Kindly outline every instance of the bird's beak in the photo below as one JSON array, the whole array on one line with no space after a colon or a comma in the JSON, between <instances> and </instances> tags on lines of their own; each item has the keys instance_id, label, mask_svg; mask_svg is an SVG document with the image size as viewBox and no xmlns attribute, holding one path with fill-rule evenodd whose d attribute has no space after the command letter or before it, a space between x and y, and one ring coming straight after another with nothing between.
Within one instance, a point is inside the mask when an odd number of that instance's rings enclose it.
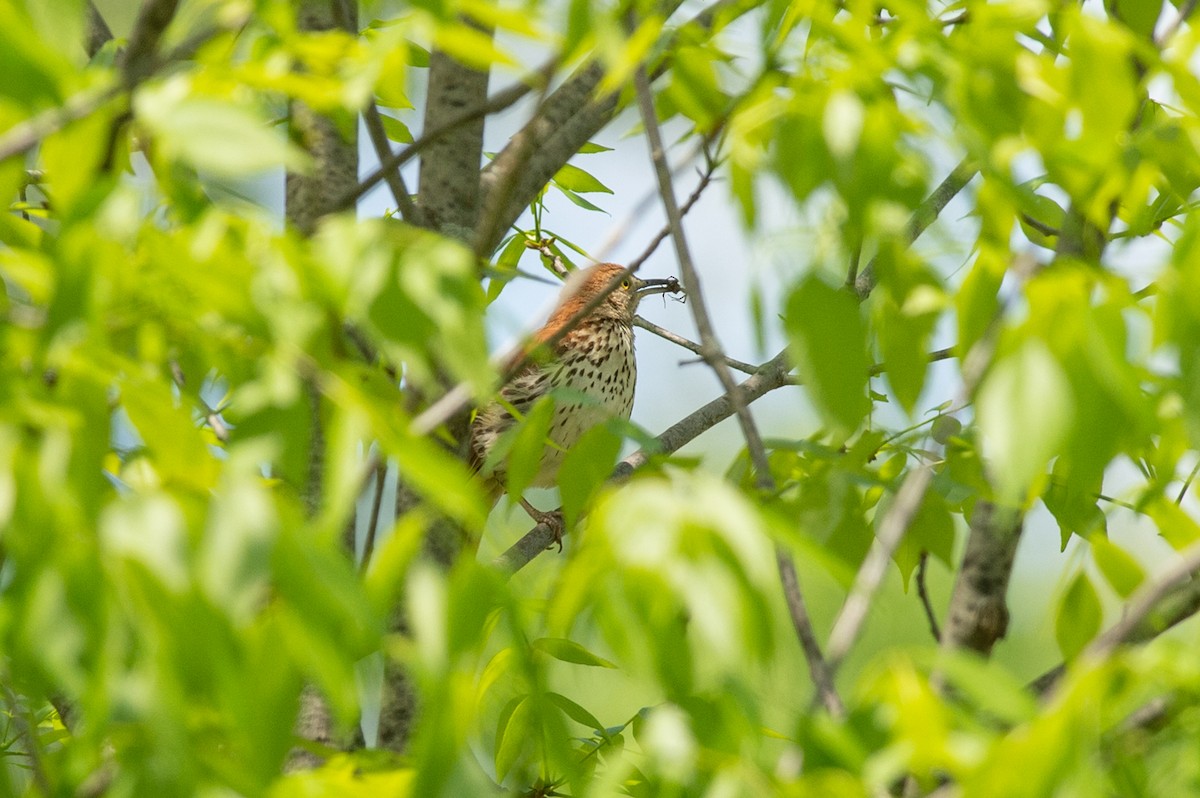
<instances>
[{"instance_id":1,"label":"bird's beak","mask_svg":"<svg viewBox=\"0 0 1200 798\"><path fill-rule=\"evenodd\" d=\"M662 279L643 279L635 278L636 293L641 297L654 294L669 293L675 294L682 293L683 289L678 279L673 277Z\"/></svg>"}]
</instances>

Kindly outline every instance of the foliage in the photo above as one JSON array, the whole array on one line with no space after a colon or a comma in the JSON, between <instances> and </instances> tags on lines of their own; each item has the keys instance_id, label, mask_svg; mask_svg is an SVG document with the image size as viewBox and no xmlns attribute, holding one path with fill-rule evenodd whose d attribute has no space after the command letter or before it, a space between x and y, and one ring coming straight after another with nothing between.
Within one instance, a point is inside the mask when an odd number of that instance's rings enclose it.
<instances>
[{"instance_id":1,"label":"foliage","mask_svg":"<svg viewBox=\"0 0 1200 798\"><path fill-rule=\"evenodd\" d=\"M0 437L0 794L241 795L795 795L1200 795L1193 748L1200 725L1194 634L1158 637L1200 602L1162 582L1106 529L1114 511L1148 519L1172 548L1194 558L1200 530L1188 500L1200 436L1200 124L1193 3L1118 2L737 0L702 10L670 3L361 2L362 33L305 30L284 0L186 0L140 74L129 65L142 41L123 37L85 55L86 1L0 0L0 196ZM487 357L485 310L542 251L582 263L591 244L555 236L557 196L592 211L614 190L585 170L609 148L587 143L552 168L509 237L481 259L461 241L398 219L356 219L352 202L305 237L252 198L260 185L315 168L308 141L289 139L279 121L299 102L351 132L366 103L381 105L386 136L408 146L422 123L413 103L436 50L496 75L536 73L535 49L555 52L556 83L575 65L599 64L604 76L582 99L634 105L633 75L650 70L658 116L706 153L748 230L768 230L767 204L782 203L821 229L773 275L786 290L754 308L760 335L783 339L817 419L807 435L768 439L773 491L763 491L744 451L720 479L633 426L598 429L569 455L562 486L570 537L542 584L465 553L444 570L422 555L423 538L446 522L475 542L488 522L485 489L453 451L453 425L425 424L450 386L484 401L503 375ZM906 592L888 584L873 605L915 604L928 553L954 572L954 549L989 506L1015 517L1044 506L1075 547L1061 595L1038 597L1068 666L1054 686L1028 685L1005 665L921 635L859 654L835 681L845 712L822 709L800 657L776 572L778 552L799 554L804 582L860 593L881 522L905 512L899 488L925 469L932 475L892 552ZM403 757L358 745L354 734L380 660L407 673L419 710ZM386 521L367 564L347 555L344 537L378 462L390 462L418 501ZM305 686L320 692L340 731L333 741L298 741L293 730ZM533 409L514 438L509 486L528 484L548 421ZM949 254L913 242L950 200L937 185L954 168L964 222L935 226ZM1098 644L1107 607L1124 600L1148 618L1115 647ZM628 484L604 484L624 435L649 457ZM322 767L284 774L297 743L326 758ZM931 351L946 337L959 366L935 375ZM696 434L714 424L674 397Z\"/></svg>"}]
</instances>

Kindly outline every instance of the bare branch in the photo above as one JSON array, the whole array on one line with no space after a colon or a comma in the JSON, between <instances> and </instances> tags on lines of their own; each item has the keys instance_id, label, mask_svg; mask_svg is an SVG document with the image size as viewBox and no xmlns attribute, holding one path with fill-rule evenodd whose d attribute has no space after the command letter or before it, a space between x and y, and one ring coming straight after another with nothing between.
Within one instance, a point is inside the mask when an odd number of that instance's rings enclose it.
<instances>
[{"instance_id":1,"label":"bare branch","mask_svg":"<svg viewBox=\"0 0 1200 798\"><path fill-rule=\"evenodd\" d=\"M987 656L997 640L1006 634L1009 617L1006 602L1007 587L1017 546L1023 527L1023 516L1015 510L1004 511L987 501L980 500L970 518L967 546L953 590L942 634L942 646L946 649L969 648Z\"/></svg>"},{"instance_id":2,"label":"bare branch","mask_svg":"<svg viewBox=\"0 0 1200 798\"><path fill-rule=\"evenodd\" d=\"M828 668L835 673L859 635L872 602L895 552L918 512L933 476L933 468L922 465L908 473L887 513L879 524L875 542L858 570L850 592L835 621L827 648Z\"/></svg>"},{"instance_id":3,"label":"bare branch","mask_svg":"<svg viewBox=\"0 0 1200 798\"><path fill-rule=\"evenodd\" d=\"M702 349L701 345L651 322L638 315L633 320L634 325L650 332L668 341L699 355ZM758 367L735 359L723 354L724 362L731 368L746 374L753 374L757 371Z\"/></svg>"},{"instance_id":4,"label":"bare branch","mask_svg":"<svg viewBox=\"0 0 1200 798\"><path fill-rule=\"evenodd\" d=\"M720 162L714 158L710 158L706 167L701 174L701 179L688 198L679 209L681 217L685 217L698 201L706 188L710 185L716 169ZM639 255L632 260L629 265L632 270L636 271L656 250L661 243L670 233L670 227L669 222L660 230Z\"/></svg>"},{"instance_id":5,"label":"bare branch","mask_svg":"<svg viewBox=\"0 0 1200 798\"><path fill-rule=\"evenodd\" d=\"M510 107L523 98L537 85L544 83L536 73L525 80L498 92L478 106L468 108L432 129L428 129L405 148L396 152L352 189L340 195L333 201L332 206L335 210L347 210L382 180L389 171L396 170L431 146L463 125L469 124Z\"/></svg>"},{"instance_id":6,"label":"bare branch","mask_svg":"<svg viewBox=\"0 0 1200 798\"><path fill-rule=\"evenodd\" d=\"M1102 659L1112 654L1117 648L1135 637L1142 623L1160 603L1180 586L1200 572L1200 543L1184 549L1180 554L1180 558L1154 580L1146 582L1134 592L1127 604L1120 620L1094 640L1081 654L1082 659Z\"/></svg>"},{"instance_id":7,"label":"bare branch","mask_svg":"<svg viewBox=\"0 0 1200 798\"><path fill-rule=\"evenodd\" d=\"M145 0L140 8L125 50L120 60L124 84L131 88L152 72L158 46L166 29L174 17L177 10L178 0Z\"/></svg>"},{"instance_id":8,"label":"bare branch","mask_svg":"<svg viewBox=\"0 0 1200 798\"><path fill-rule=\"evenodd\" d=\"M1179 6L1178 14L1162 30L1154 39L1154 44L1160 48L1165 47L1178 31L1183 24L1188 21L1197 8L1198 0L1187 0Z\"/></svg>"},{"instance_id":9,"label":"bare branch","mask_svg":"<svg viewBox=\"0 0 1200 798\"><path fill-rule=\"evenodd\" d=\"M92 114L110 100L120 94L120 87L85 90L69 98L63 106L41 112L12 127L0 137L0 161L25 152L37 145L42 139L56 132L72 122Z\"/></svg>"},{"instance_id":10,"label":"bare branch","mask_svg":"<svg viewBox=\"0 0 1200 798\"><path fill-rule=\"evenodd\" d=\"M845 710L834 684L832 671L823 655L813 630L799 584L793 558L776 543L775 553L785 599L794 628L811 671L811 677L817 692L817 698L833 717L844 717Z\"/></svg>"},{"instance_id":11,"label":"bare branch","mask_svg":"<svg viewBox=\"0 0 1200 798\"><path fill-rule=\"evenodd\" d=\"M619 106L616 92L600 98L595 93L605 74L604 65L593 61L579 70L565 83L549 96L538 113L519 135L529 135L533 156L519 169L521 162L516 147L527 146L514 140L483 171L483 191L486 198L496 187L504 185L503 175L516 171L518 175L504 199L497 217L497 237L476 242L478 251L491 251L499 242L498 236L516 220L553 176L574 154L615 116ZM735 0L718 0L680 27L708 30L716 23L721 11L737 7ZM682 5L681 0L666 0L658 10L667 17ZM654 72L654 77L662 70L660 66ZM677 34L673 32L667 42Z\"/></svg>"},{"instance_id":12,"label":"bare branch","mask_svg":"<svg viewBox=\"0 0 1200 798\"><path fill-rule=\"evenodd\" d=\"M978 173L978 168L969 158L965 158L914 211L909 220L907 228L907 241L912 243L935 221L946 206ZM869 295L875 286L874 266L876 258L872 258L868 265L857 274L854 285L857 293L861 299Z\"/></svg>"},{"instance_id":13,"label":"bare branch","mask_svg":"<svg viewBox=\"0 0 1200 798\"><path fill-rule=\"evenodd\" d=\"M671 176L651 92L649 78L643 66L634 74L637 98L651 153L659 188L693 318L700 336L700 355L711 367L729 398L755 468L757 488L765 493L774 492L775 484L765 447L753 418L735 383L723 350L712 326L699 279L682 226L682 216L676 202ZM790 555L781 545L776 544L776 557L787 606L810 669L810 675L818 694L829 712L836 717L844 716L844 709L832 680L831 669L821 655L801 593L795 568Z\"/></svg>"},{"instance_id":14,"label":"bare branch","mask_svg":"<svg viewBox=\"0 0 1200 798\"><path fill-rule=\"evenodd\" d=\"M916 579L917 591L929 624L932 636L935 641L939 642L943 639L928 591L926 577L929 552L923 550L919 558Z\"/></svg>"},{"instance_id":15,"label":"bare branch","mask_svg":"<svg viewBox=\"0 0 1200 798\"><path fill-rule=\"evenodd\" d=\"M402 219L414 225L422 225L423 216L412 200L399 168L386 172L383 177L395 201ZM364 111L364 120L370 137L380 163L383 163L391 158L393 154L380 112L375 102L369 102Z\"/></svg>"}]
</instances>

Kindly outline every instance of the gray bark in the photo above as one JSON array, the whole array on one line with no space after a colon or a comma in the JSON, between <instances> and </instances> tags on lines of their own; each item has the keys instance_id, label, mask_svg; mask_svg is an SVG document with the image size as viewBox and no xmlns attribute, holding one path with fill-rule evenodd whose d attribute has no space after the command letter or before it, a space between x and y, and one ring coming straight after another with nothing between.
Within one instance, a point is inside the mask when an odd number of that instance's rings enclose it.
<instances>
[{"instance_id":1,"label":"gray bark","mask_svg":"<svg viewBox=\"0 0 1200 798\"><path fill-rule=\"evenodd\" d=\"M418 202L427 226L453 238L469 240L479 214L480 184L479 174L483 150L484 117L464 123L429 145L422 156L418 186ZM465 110L483 105L486 101L489 75L462 64L439 50L431 53L424 130L432 130L461 115Z\"/></svg>"}]
</instances>

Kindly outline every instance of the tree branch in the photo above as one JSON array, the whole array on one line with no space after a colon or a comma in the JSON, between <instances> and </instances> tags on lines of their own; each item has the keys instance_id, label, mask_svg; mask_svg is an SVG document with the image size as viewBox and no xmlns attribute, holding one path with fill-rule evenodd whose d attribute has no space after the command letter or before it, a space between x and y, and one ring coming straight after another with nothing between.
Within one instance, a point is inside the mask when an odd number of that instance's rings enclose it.
<instances>
[{"instance_id":1,"label":"tree branch","mask_svg":"<svg viewBox=\"0 0 1200 798\"><path fill-rule=\"evenodd\" d=\"M935 221L946 206L978 173L979 169L969 158L964 158L927 198L915 209L908 222L906 236L908 243L912 243ZM874 256L866 267L857 273L854 283L855 289L861 300L865 299L874 288L876 259Z\"/></svg>"},{"instance_id":2,"label":"tree branch","mask_svg":"<svg viewBox=\"0 0 1200 798\"><path fill-rule=\"evenodd\" d=\"M177 12L178 0L145 0L140 8L125 50L120 59L123 80L127 88L131 88L150 74L154 67L155 57L162 36Z\"/></svg>"},{"instance_id":3,"label":"tree branch","mask_svg":"<svg viewBox=\"0 0 1200 798\"><path fill-rule=\"evenodd\" d=\"M633 322L634 326L644 329L668 341L699 355L702 349L701 345L649 321L639 315L634 318ZM747 374L753 374L757 371L757 367L735 359L726 355L722 355L725 362L729 367Z\"/></svg>"},{"instance_id":4,"label":"tree branch","mask_svg":"<svg viewBox=\"0 0 1200 798\"><path fill-rule=\"evenodd\" d=\"M469 242L480 211L480 168L482 159L484 119L480 117L457 125L429 146L421 161L418 183L418 199L425 221L431 228L451 237ZM424 130L437 129L458 118L462 108L476 107L486 102L489 73L466 66L440 50L435 49L431 54L424 122ZM465 23L491 38L492 30L463 19Z\"/></svg>"},{"instance_id":5,"label":"tree branch","mask_svg":"<svg viewBox=\"0 0 1200 798\"><path fill-rule=\"evenodd\" d=\"M619 97L616 92L600 98L595 93L606 72L603 64L594 61L579 70L547 98L539 112L483 171L482 183L485 205L492 204L497 208L496 234L488 240L477 240L477 250L490 252L497 245L505 230L511 226L553 176L589 140L616 115ZM734 0L719 0L685 23L686 27L707 29L713 26L721 10L736 6ZM659 10L666 18L682 5L682 0L667 0ZM521 146L531 146L533 154L525 164L518 151ZM508 186L502 201L490 198L491 191ZM516 171L518 177L510 182L504 176Z\"/></svg>"},{"instance_id":6,"label":"tree branch","mask_svg":"<svg viewBox=\"0 0 1200 798\"><path fill-rule=\"evenodd\" d=\"M835 673L859 635L877 591L882 582L894 554L917 514L933 477L933 468L922 465L908 473L887 513L879 524L875 542L858 570L850 592L835 621L827 647L828 668Z\"/></svg>"},{"instance_id":7,"label":"tree branch","mask_svg":"<svg viewBox=\"0 0 1200 798\"><path fill-rule=\"evenodd\" d=\"M1016 551L1023 528L1023 515L1015 510L1004 511L988 501L980 500L971 515L966 550L956 579L942 631L942 647L947 650L968 648L987 656L997 640L1006 634L1009 617L1006 601L1007 588Z\"/></svg>"},{"instance_id":8,"label":"tree branch","mask_svg":"<svg viewBox=\"0 0 1200 798\"><path fill-rule=\"evenodd\" d=\"M525 80L498 92L479 105L460 112L434 128L427 129L408 146L394 153L375 170L350 190L336 197L332 203L334 210L346 210L354 206L357 201L384 179L387 173L398 169L406 163L460 127L477 121L493 113L497 113L511 106L526 96L540 81L538 72Z\"/></svg>"},{"instance_id":9,"label":"tree branch","mask_svg":"<svg viewBox=\"0 0 1200 798\"><path fill-rule=\"evenodd\" d=\"M763 494L773 493L776 486L764 445L754 420L735 383L723 350L712 326L702 289L682 225L682 216L676 202L671 176L651 92L649 78L643 65L634 73L637 98L666 215L694 321L700 337L700 354L714 372L725 391L741 429L756 475L756 485ZM823 657L814 635L791 556L778 541L775 547L778 569L787 607L810 670L810 676L820 699L832 716L843 717L844 708L832 679L832 669Z\"/></svg>"}]
</instances>

